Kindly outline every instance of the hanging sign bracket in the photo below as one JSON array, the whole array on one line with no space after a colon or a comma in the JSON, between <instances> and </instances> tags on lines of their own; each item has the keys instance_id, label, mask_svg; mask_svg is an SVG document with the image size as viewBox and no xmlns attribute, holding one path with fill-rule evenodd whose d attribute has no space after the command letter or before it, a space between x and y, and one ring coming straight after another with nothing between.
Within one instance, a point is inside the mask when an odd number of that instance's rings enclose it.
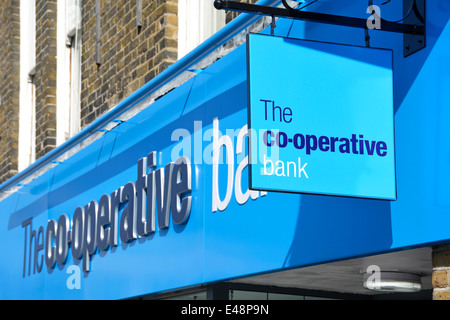
<instances>
[{"instance_id":1,"label":"hanging sign bracket","mask_svg":"<svg viewBox=\"0 0 450 320\"><path fill-rule=\"evenodd\" d=\"M270 16L275 17L280 17L311 22L330 24L367 29L368 27L368 19L343 16L298 10L289 6L286 0L282 0L284 7L274 7L227 0L215 0L214 5L216 9L221 10L244 12ZM404 18L397 21L388 21L381 18L379 27L372 30L377 30L389 32L402 33L404 36L404 55L405 57L425 47L425 0L404 0L403 7Z\"/></svg>"}]
</instances>

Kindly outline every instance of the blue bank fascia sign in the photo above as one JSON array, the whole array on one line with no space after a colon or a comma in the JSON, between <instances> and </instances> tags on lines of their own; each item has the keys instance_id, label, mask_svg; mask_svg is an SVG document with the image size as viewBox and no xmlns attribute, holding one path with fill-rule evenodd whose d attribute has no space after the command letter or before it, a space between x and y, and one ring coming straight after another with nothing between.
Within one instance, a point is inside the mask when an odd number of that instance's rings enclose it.
<instances>
[{"instance_id":1,"label":"blue bank fascia sign","mask_svg":"<svg viewBox=\"0 0 450 320\"><path fill-rule=\"evenodd\" d=\"M396 183L396 201L372 199L361 197L302 194L252 190L249 185L249 137L252 131L247 121L248 114L247 51L245 45L239 47L132 118L122 123L91 144L0 201L0 256L0 299L121 299L185 288L230 279L445 242L450 239L448 228L436 228L435 221L445 226L450 223L449 211L450 174L447 158L450 148L445 142L450 135L446 119L449 115L443 88L450 86L449 78L442 71L443 53L449 52L450 26L442 8L430 7L428 11L439 32L422 53L403 59L401 42L373 36L372 43L378 41L393 50ZM364 152L373 152L372 158L385 159L392 154L391 141L383 135L389 132L350 131L346 133L330 132L325 125L322 130L300 131L283 128L286 137L279 134L278 144L300 133L306 138L297 173L313 178L313 161L302 158L321 154L319 137L337 137L351 139L363 140ZM307 30L296 22L280 20L276 23L278 36L329 41L326 27ZM282 115L287 125L299 120L293 105L271 96L259 96L261 109L271 111L284 108ZM267 144L277 142L275 130L265 135ZM345 43L350 34L335 33L335 41ZM367 99L372 102L378 96L370 92Z\"/></svg>"}]
</instances>

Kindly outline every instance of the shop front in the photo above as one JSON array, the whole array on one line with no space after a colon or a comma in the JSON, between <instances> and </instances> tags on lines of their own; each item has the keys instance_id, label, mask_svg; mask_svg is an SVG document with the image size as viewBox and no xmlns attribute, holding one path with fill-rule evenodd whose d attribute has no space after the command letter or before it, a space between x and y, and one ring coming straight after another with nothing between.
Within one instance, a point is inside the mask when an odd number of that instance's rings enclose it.
<instances>
[{"instance_id":1,"label":"shop front","mask_svg":"<svg viewBox=\"0 0 450 320\"><path fill-rule=\"evenodd\" d=\"M428 1L427 6L427 46L405 58L402 34L370 30L370 48L361 29L319 24L279 18L273 37L269 27L252 36L273 39L301 39L320 46L301 59L287 57L300 79L271 78L280 95L259 98L261 114L285 125L256 136L264 147L249 159L255 122L249 123L249 93L248 40L205 68L195 69L186 64L201 48L179 61L180 69L192 75L188 80L156 99L148 98L154 93L151 82L120 104L121 113L111 112L83 131L83 140L74 148L65 145L39 162L27 177L4 184L0 210L1 261L0 265L1 299L162 299L169 298L196 299L349 299L392 298L393 287L380 287L382 279L408 283L401 291L401 298L431 299L431 246L449 242L448 161L449 156L446 89L449 84L447 56L450 36L449 22L450 8L446 1ZM314 9L347 15L369 16L355 1L344 5L326 1ZM302 155L276 164L271 147L288 145ZM314 117L314 131L302 131L303 123L295 126L290 136L286 126L302 118ZM401 11L401 3L381 5L386 18ZM293 178L295 187L320 175L320 182L291 191ZM320 68L320 55L335 57L328 68ZM226 27L225 34L250 16L243 15ZM320 111L309 112L328 96L328 107ZM311 86L318 76L325 80L323 86ZM268 67L277 63L267 55L264 60ZM350 53L339 51L342 47L356 49ZM251 175L259 172L269 181ZM336 49L320 49L323 43ZM279 101L287 94L289 104ZM314 172L315 163L323 167Z\"/></svg>"}]
</instances>

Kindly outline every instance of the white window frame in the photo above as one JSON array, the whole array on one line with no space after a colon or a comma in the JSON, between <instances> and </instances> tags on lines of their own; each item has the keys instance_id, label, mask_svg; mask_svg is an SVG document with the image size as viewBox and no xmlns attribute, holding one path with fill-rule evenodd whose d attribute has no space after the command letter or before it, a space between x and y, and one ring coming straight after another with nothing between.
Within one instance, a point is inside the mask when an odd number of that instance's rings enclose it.
<instances>
[{"instance_id":1,"label":"white window frame","mask_svg":"<svg viewBox=\"0 0 450 320\"><path fill-rule=\"evenodd\" d=\"M214 0L178 0L178 59L180 59L199 45L212 35L226 25L226 14L224 10L216 10L214 7Z\"/></svg>"},{"instance_id":2,"label":"white window frame","mask_svg":"<svg viewBox=\"0 0 450 320\"><path fill-rule=\"evenodd\" d=\"M20 9L20 90L19 117L18 154L18 172L22 171L30 165L36 160L36 103L35 90L34 73L36 61L36 13L35 0L29 0L31 1L21 2Z\"/></svg>"},{"instance_id":3,"label":"white window frame","mask_svg":"<svg viewBox=\"0 0 450 320\"><path fill-rule=\"evenodd\" d=\"M68 139L80 131L80 103L81 71L81 0L66 0L57 2L57 98L56 96L57 105L56 144L60 145Z\"/></svg>"}]
</instances>

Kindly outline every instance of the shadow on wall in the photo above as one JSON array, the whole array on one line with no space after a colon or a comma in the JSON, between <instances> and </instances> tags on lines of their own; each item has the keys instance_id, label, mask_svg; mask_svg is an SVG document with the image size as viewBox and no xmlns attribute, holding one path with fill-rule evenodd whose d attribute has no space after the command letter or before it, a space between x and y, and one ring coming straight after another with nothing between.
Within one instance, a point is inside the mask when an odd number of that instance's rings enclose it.
<instances>
[{"instance_id":1,"label":"shadow on wall","mask_svg":"<svg viewBox=\"0 0 450 320\"><path fill-rule=\"evenodd\" d=\"M394 104L396 112L400 108L405 98L434 48L441 35L448 23L450 18L450 2L446 0L431 1L429 0L426 3L426 47L418 52L404 59L402 50L397 50L395 58L394 80L395 96ZM403 43L399 43L400 47L402 48Z\"/></svg>"},{"instance_id":2,"label":"shadow on wall","mask_svg":"<svg viewBox=\"0 0 450 320\"><path fill-rule=\"evenodd\" d=\"M355 257L369 253L382 252L391 249L393 242L393 235L391 209L391 202L387 201L370 200L308 195L303 195L300 199L298 217L295 235L290 249L285 261L284 267L294 267L300 265L313 264L323 258L331 259L351 255ZM427 1L426 48L406 58L403 57L403 36L387 34L384 32L372 33L373 46L394 49L394 108L398 111L431 54L441 35L449 22L450 16L450 2L446 0ZM341 31L351 29L338 27L322 26L314 24L302 26L302 31L296 33L294 25L290 36L296 37L303 32L302 38L327 41L333 38L336 42L347 43L354 42L355 31L359 38L361 31L349 30L347 34ZM401 205L416 195L409 190L412 181L402 174L399 178L405 190L398 190L406 196ZM350 44L364 45L362 36L356 42ZM392 2L392 6L401 6L401 0L396 3ZM305 261L306 257L314 257L315 260ZM334 14L346 14L337 10Z\"/></svg>"},{"instance_id":3,"label":"shadow on wall","mask_svg":"<svg viewBox=\"0 0 450 320\"><path fill-rule=\"evenodd\" d=\"M371 252L376 252L389 249L392 243L390 201L362 199L354 199L342 197L311 195L302 195L300 200L296 231L289 253L286 259L284 267L292 267L298 265L313 264L317 261L331 260L335 258L344 257L349 255L356 256ZM314 257L314 261L305 261L305 257Z\"/></svg>"}]
</instances>

